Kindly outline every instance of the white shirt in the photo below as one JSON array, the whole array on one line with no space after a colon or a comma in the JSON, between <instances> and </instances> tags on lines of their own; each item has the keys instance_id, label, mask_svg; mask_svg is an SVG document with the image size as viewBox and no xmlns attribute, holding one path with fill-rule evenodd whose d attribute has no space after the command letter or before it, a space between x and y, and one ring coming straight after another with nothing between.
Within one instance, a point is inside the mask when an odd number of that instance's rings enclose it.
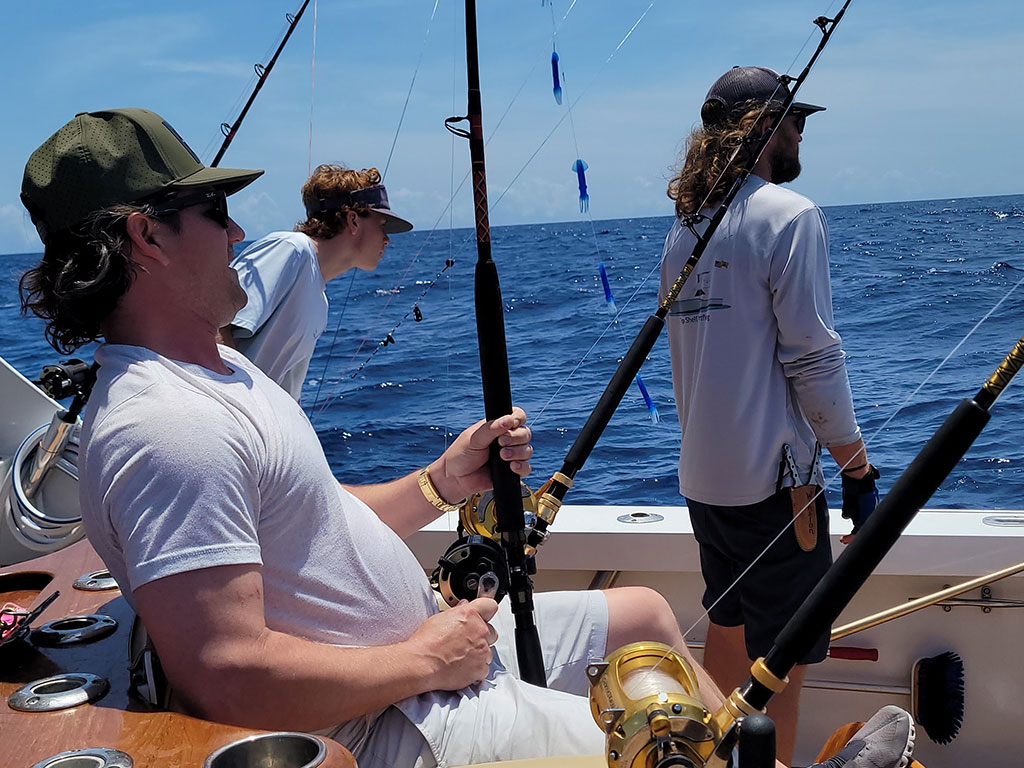
<instances>
[{"instance_id":1,"label":"white shirt","mask_svg":"<svg viewBox=\"0 0 1024 768\"><path fill-rule=\"evenodd\" d=\"M686 497L709 504L736 506L756 503L775 493L784 443L790 447L799 469L799 484L824 480L811 477L815 440L826 446L850 444L859 438L840 336L834 329L828 262L828 234L823 212L804 196L751 175L739 192L667 317L675 396L682 434L679 473L680 492ZM664 298L696 243L693 234L677 219L666 238L663 254L660 295ZM788 476L782 485L795 484Z\"/></svg>"},{"instance_id":2,"label":"white shirt","mask_svg":"<svg viewBox=\"0 0 1024 768\"><path fill-rule=\"evenodd\" d=\"M231 264L239 276L240 283L248 296L248 303L231 322L237 349L299 401L303 384L318 339L326 327L328 307L324 280L318 264L315 243L307 235L295 232L274 232L248 246Z\"/></svg>"},{"instance_id":3,"label":"white shirt","mask_svg":"<svg viewBox=\"0 0 1024 768\"><path fill-rule=\"evenodd\" d=\"M154 580L182 572L223 565L260 564L265 591L265 614L268 628L319 642L357 647L405 641L438 607L423 571L408 547L367 505L344 489L334 477L313 428L295 401L233 349L218 348L233 372L223 376L196 365L175 362L139 346L103 345L97 351L98 379L84 416L83 457L80 466L80 498L86 533L131 605L135 588Z\"/></svg>"}]
</instances>

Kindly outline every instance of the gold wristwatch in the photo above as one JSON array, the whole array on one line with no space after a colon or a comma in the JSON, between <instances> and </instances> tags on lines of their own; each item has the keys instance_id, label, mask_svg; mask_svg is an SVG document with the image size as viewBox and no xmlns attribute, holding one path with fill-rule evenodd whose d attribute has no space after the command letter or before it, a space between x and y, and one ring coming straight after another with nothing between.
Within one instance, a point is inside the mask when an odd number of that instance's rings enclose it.
<instances>
[{"instance_id":1,"label":"gold wristwatch","mask_svg":"<svg viewBox=\"0 0 1024 768\"><path fill-rule=\"evenodd\" d=\"M424 497L432 506L441 511L447 513L459 511L460 507L465 503L465 499L455 504L449 504L439 494L430 477L428 468L424 467L418 474L418 485Z\"/></svg>"}]
</instances>

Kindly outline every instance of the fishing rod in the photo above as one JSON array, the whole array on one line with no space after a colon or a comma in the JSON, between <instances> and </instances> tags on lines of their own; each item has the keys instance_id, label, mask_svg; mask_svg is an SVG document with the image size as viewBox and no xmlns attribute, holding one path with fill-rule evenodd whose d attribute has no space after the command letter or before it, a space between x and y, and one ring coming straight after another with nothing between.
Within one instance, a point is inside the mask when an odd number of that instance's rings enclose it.
<instances>
[{"instance_id":1,"label":"fishing rod","mask_svg":"<svg viewBox=\"0 0 1024 768\"><path fill-rule=\"evenodd\" d=\"M828 630L912 520L968 450L989 420L989 409L1024 364L1024 340L1023 336L973 398L963 400L933 435L886 495L855 537L779 634L771 651L752 665L752 676L744 686L733 692L723 709L762 710L780 684L784 687L787 674L810 649L817 637Z\"/></svg>"},{"instance_id":2,"label":"fishing rod","mask_svg":"<svg viewBox=\"0 0 1024 768\"><path fill-rule=\"evenodd\" d=\"M475 0L465 0L468 97L467 116L446 118L445 127L454 134L469 140L471 160L478 259L475 270L475 308L486 419L496 419L513 412L501 293L496 265L492 258L488 216ZM491 443L488 463L493 483L493 493L497 522L495 529L499 537L504 562L500 564L491 561L494 566L507 568L507 580L511 609L515 619L515 643L522 680L545 687L546 682L539 638L534 618L533 586L530 574L533 560L526 555L526 531L521 481L507 462L500 457L500 445ZM454 123L469 121L469 130L455 128Z\"/></svg>"},{"instance_id":3,"label":"fishing rod","mask_svg":"<svg viewBox=\"0 0 1024 768\"><path fill-rule=\"evenodd\" d=\"M285 14L290 25L274 54L266 65L258 63L253 66L258 78L256 85L234 123L230 125L226 122L221 124L221 130L225 137L221 146L209 167L216 167L219 163L235 136L244 119L266 81L280 54L283 50L309 3L309 0L305 0L296 14Z\"/></svg>"},{"instance_id":4,"label":"fishing rod","mask_svg":"<svg viewBox=\"0 0 1024 768\"><path fill-rule=\"evenodd\" d=\"M614 651L606 662L589 666L592 712L608 734L608 747L617 768L666 768L683 764L722 768L728 765L746 719L763 711L772 696L786 689L789 672L833 624L916 515L965 454L990 419L989 409L1024 364L1024 337L1020 338L975 396L963 400L934 433L873 512L851 542L778 635L770 652L752 664L750 677L744 685L734 690L714 714L703 707L688 670L672 649L656 644L635 643ZM653 690L659 675L679 679L684 694L668 693L656 708L645 699L632 698L622 684L627 673L653 682L649 687L633 686L643 693ZM680 755L689 757L691 763L671 762ZM647 756L663 755L648 762Z\"/></svg>"},{"instance_id":5,"label":"fishing rod","mask_svg":"<svg viewBox=\"0 0 1024 768\"><path fill-rule=\"evenodd\" d=\"M780 90L786 94L781 108L773 114L768 128L756 140L751 136L761 121L756 121L742 141L752 147L749 157L709 220L703 235L698 233L694 225L705 217L698 213L688 225L696 238L694 248L679 274L654 314L649 317L620 363L594 409L570 449L561 468L537 493L538 513L536 523L528 534L527 553L532 556L548 535L548 529L562 505L565 495L572 486L575 475L583 466L653 347L665 323L666 316L721 223L730 205L751 173L760 156L788 113L798 91L852 1L846 0L834 18L819 16L813 22L821 31L822 37L815 51L800 74L795 78L785 74L780 75L776 93Z\"/></svg>"}]
</instances>

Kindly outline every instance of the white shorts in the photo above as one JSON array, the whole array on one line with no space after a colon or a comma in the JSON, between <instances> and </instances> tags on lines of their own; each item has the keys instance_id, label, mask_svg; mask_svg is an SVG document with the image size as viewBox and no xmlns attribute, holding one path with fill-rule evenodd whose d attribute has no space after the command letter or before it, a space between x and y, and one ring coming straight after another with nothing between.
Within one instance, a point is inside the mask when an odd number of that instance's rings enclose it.
<instances>
[{"instance_id":1,"label":"white shorts","mask_svg":"<svg viewBox=\"0 0 1024 768\"><path fill-rule=\"evenodd\" d=\"M589 661L604 658L608 627L608 605L601 591L544 593L535 595L535 613L549 688L542 688L519 681L514 642L514 620L506 599L491 623L499 631L489 677L481 684L455 692L431 692L396 703L371 722L364 741L354 749L359 768L444 768L503 760L604 753L604 734L591 717L585 668Z\"/></svg>"}]
</instances>

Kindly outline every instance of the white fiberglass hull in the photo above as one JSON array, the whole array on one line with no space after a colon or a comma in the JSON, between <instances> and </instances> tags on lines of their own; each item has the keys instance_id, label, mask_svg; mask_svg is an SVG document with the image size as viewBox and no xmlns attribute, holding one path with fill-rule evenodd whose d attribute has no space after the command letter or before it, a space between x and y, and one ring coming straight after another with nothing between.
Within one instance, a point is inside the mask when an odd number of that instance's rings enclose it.
<instances>
[{"instance_id":1,"label":"white fiberglass hull","mask_svg":"<svg viewBox=\"0 0 1024 768\"><path fill-rule=\"evenodd\" d=\"M1011 758L1018 703L1024 689L1024 675L1016 661L1016 646L1024 635L1024 611L1014 603L934 607L837 641L835 645L878 649L878 661L853 661L831 658L810 670L802 701L796 765L809 763L836 725L865 718L888 702L910 708L911 670L916 660L951 650L963 657L965 668L966 712L959 736L949 745L939 746L920 733L916 754L926 766L1003 765ZM617 585L649 585L667 596L699 658L706 627L699 601L703 590L698 552L684 507L567 506L563 508L538 559L540 571L535 581L539 590L587 588L597 572L618 571ZM962 581L1004 568L1024 559L1024 512L927 510L920 513L840 618L840 625ZM82 536L81 528L73 523L78 514L77 483L63 468L51 471L34 502L44 514L72 522L59 536L49 529L26 531L24 521L14 524L17 498L10 473L19 453L31 448L29 437L47 425L59 406L0 358L0 567L58 551ZM425 569L432 570L438 557L454 539L455 516L445 516L409 540ZM990 597L1024 604L1024 577L1016 576L993 584ZM837 533L848 530L848 523L833 511L831 525L834 554L843 552ZM963 596L981 600L980 589Z\"/></svg>"},{"instance_id":2,"label":"white fiberglass hull","mask_svg":"<svg viewBox=\"0 0 1024 768\"><path fill-rule=\"evenodd\" d=\"M956 607L935 606L837 641L833 645L878 649L878 661L854 661L830 658L809 670L802 700L795 765L810 764L827 737L839 724L864 719L888 702L910 709L911 672L916 660L952 650L964 658L966 711L959 735L949 745L939 746L920 730L915 756L929 768L971 765L1007 765L1011 758L1024 678L1016 653L1024 633L1024 607L991 602L985 607L953 602ZM700 601L703 589L698 553L685 507L566 506L562 509L538 558L537 590L587 588L598 571L619 571L617 585L648 585L666 595L699 659L707 624ZM924 510L916 518L838 620L840 625L1024 560L1024 512ZM438 555L454 540L454 520L441 519L409 540L425 568L432 569ZM1016 576L992 584L991 597L1024 603L1024 577ZM850 526L835 510L830 520L834 555L843 553L837 536ZM981 599L981 589L966 593L962 599ZM619 519L646 520L650 522L623 522ZM990 525L995 517L1005 525Z\"/></svg>"}]
</instances>

